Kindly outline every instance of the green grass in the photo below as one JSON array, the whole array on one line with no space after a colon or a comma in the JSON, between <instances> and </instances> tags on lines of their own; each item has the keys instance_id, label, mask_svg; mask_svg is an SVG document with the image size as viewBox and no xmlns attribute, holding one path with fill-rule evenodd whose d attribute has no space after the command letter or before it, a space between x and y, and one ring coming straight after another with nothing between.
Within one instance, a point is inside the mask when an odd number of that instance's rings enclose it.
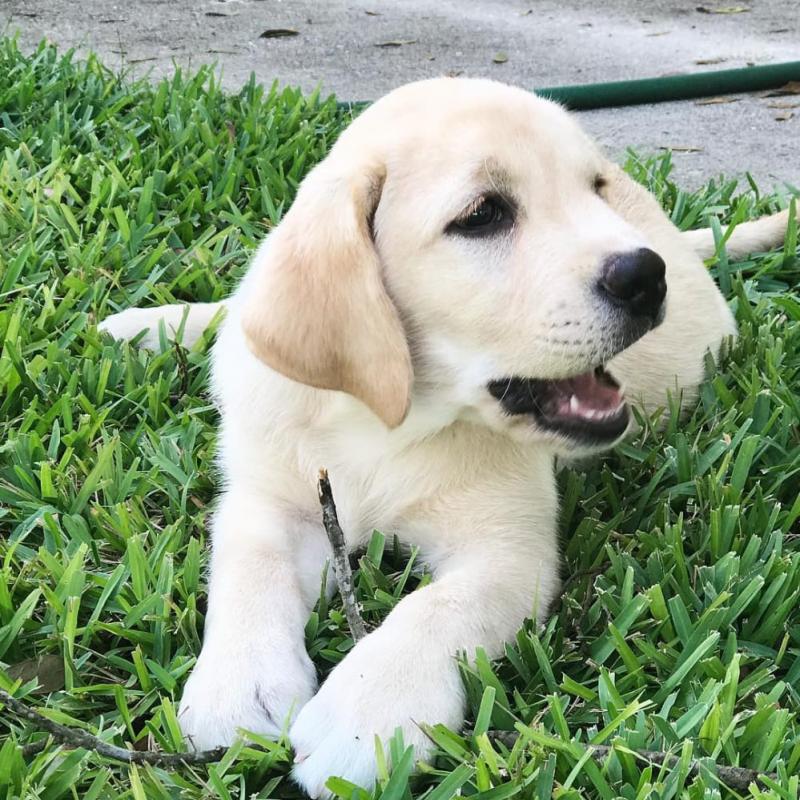
<instances>
[{"instance_id":1,"label":"green grass","mask_svg":"<svg viewBox=\"0 0 800 800\"><path fill-rule=\"evenodd\" d=\"M0 43L0 683L53 719L138 748L180 749L175 707L200 645L205 607L206 521L214 493L213 454L217 416L206 398L207 341L188 351L172 345L153 355L98 336L95 321L128 305L222 297L241 273L254 245L281 216L303 175L325 152L347 118L333 101L249 83L238 95L222 94L210 69L156 84L121 79L93 59L81 64L44 46L28 58L8 39ZM610 798L733 797L708 768L687 778L688 761L746 766L778 775L757 797L798 798L800 763L800 399L800 273L794 236L784 249L732 266L723 257L712 267L737 314L741 336L732 354L703 388L699 405L688 421L640 435L588 469L561 473L565 593L543 630L527 624L498 663L479 656L463 668L474 737L435 729L440 756L413 778L400 742L393 742L396 771L383 775L375 796L445 800L456 792L489 800L517 797ZM24 760L20 746L42 737L5 710L0 711L0 798L289 798L301 796L288 777L292 756L285 742L235 748L220 764L174 771L126 766L54 744ZM632 157L627 168L656 193L679 227L699 225L708 214L736 222L787 204L724 180L687 195L670 182L668 157L642 162ZM355 577L367 617L375 623L420 579L393 543L376 536ZM307 627L308 648L324 676L351 646L338 599L318 606ZM681 759L665 768L649 767L624 749L669 750ZM529 727L511 751L483 735L521 722ZM583 755L588 742L621 745L603 765Z\"/></svg>"}]
</instances>

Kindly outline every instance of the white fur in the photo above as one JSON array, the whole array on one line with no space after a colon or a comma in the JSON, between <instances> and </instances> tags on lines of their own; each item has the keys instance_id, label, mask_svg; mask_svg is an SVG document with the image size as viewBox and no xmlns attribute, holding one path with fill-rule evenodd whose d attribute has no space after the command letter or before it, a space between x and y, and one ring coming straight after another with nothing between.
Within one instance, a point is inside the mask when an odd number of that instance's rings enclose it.
<instances>
[{"instance_id":1,"label":"white fur","mask_svg":"<svg viewBox=\"0 0 800 800\"><path fill-rule=\"evenodd\" d=\"M272 268L268 241L256 253L250 273L230 300L213 354L213 388L222 416L219 450L226 486L214 519L208 615L203 649L180 704L184 734L198 749L231 742L240 728L275 735L297 715L289 734L297 754L296 779L314 798L325 793L325 780L334 773L368 786L374 778L374 735L387 739L399 725L421 759L432 749L417 723L463 724L464 700L455 658L480 646L496 657L527 616L545 614L558 594L557 505L553 468L555 452L574 452L574 446L522 419L508 419L485 389L486 381L514 374L556 378L608 362L633 399L651 409L663 405L671 388L691 398L703 376L703 357L734 330L731 315L696 253L707 254L710 232L680 234L662 213L655 199L609 164L561 108L515 89L486 81L440 80L403 87L372 107L345 132L326 162L341 171L358 170L364 152L386 165L386 178L373 225L385 283L404 320L414 357L414 390L407 418L392 430L353 396L300 384L266 367L249 349L242 331L241 314L261 270ZM416 545L435 575L432 584L404 598L379 628L354 647L320 688L303 645L303 626L315 601L328 549L314 487L319 468L327 467L349 547L364 545L374 527ZM590 290L603 257L643 245L657 250L667 263L668 308L662 325L619 354L613 320ZM480 243L442 234L447 224L492 174L506 179L523 209L513 239ZM184 311L175 307L125 311L102 324L114 336L129 337L148 327L147 345L160 319L176 328ZM217 311L217 306L191 305L183 339L190 345ZM607 176L609 189L598 197L590 187L596 172ZM313 172L297 203L314 195L318 181ZM777 238L778 223L767 238L748 238L762 247Z\"/></svg>"},{"instance_id":2,"label":"white fur","mask_svg":"<svg viewBox=\"0 0 800 800\"><path fill-rule=\"evenodd\" d=\"M181 332L180 341L190 348L195 344L215 317L224 310L224 302L210 303L174 304L162 306L157 309L141 308L129 308L104 320L98 325L99 329L117 339L134 339L138 334L143 333L138 345L144 348L155 349L159 346L159 332L162 324L169 340L175 339Z\"/></svg>"},{"instance_id":3,"label":"white fur","mask_svg":"<svg viewBox=\"0 0 800 800\"><path fill-rule=\"evenodd\" d=\"M789 218L789 209L754 221L738 224L724 245L729 258L741 258L749 254L768 250L783 241ZM717 247L712 234L708 229L686 231L682 235L684 241L688 242L701 258L706 259L715 255Z\"/></svg>"}]
</instances>

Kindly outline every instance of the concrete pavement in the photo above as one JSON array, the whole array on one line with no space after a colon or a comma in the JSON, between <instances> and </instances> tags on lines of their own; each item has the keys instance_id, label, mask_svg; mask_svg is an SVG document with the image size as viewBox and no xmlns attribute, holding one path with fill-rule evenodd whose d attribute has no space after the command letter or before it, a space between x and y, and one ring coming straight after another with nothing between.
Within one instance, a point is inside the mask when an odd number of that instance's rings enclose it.
<instances>
[{"instance_id":1,"label":"concrete pavement","mask_svg":"<svg viewBox=\"0 0 800 800\"><path fill-rule=\"evenodd\" d=\"M0 0L0 30L18 34L23 48L31 48L43 37L82 53L94 49L108 65L159 76L171 73L174 63L189 67L216 60L226 86L236 90L253 71L265 84L275 80L310 90L318 84L341 99L373 99L404 81L444 74L486 76L529 87L614 80L800 60L800 13L795 2L784 0L668 0L664 2L609 0L603 7L583 0L357 0L129 0L123 3L99 0ZM647 154L675 147L676 176L689 189L720 173L737 176L748 169L765 188L786 181L800 187L800 95L772 98L738 95L731 102L700 104L696 101L582 112L583 125L618 159L630 145ZM297 32L291 35L261 35L281 29Z\"/></svg>"}]
</instances>

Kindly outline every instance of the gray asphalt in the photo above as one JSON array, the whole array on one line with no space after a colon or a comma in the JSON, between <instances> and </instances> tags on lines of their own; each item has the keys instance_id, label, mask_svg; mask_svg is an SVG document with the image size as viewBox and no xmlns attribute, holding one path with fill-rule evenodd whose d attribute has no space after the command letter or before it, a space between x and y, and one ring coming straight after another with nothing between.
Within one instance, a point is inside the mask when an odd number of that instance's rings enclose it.
<instances>
[{"instance_id":1,"label":"gray asphalt","mask_svg":"<svg viewBox=\"0 0 800 800\"><path fill-rule=\"evenodd\" d=\"M318 85L344 99L372 100L399 84L419 78L447 74L486 76L528 87L649 77L800 59L800 12L797 3L784 0L669 0L665 2L610 0L603 6L578 0L329 0L320 3L307 0L130 0L124 3L99 0L0 0L0 30L18 34L22 47L31 49L43 36L64 48L98 52L109 66L132 69L136 74L167 75L178 65L192 68L213 60L218 63L224 85L236 90L253 71L261 82L298 85L309 91ZM673 147L677 178L689 189L719 174L741 175L748 170L763 187L800 183L800 94L769 98L759 94L727 97L728 102L701 104L696 101L583 112L582 123L616 159L630 146L649 154ZM262 39L263 32L290 28L296 35Z\"/></svg>"}]
</instances>

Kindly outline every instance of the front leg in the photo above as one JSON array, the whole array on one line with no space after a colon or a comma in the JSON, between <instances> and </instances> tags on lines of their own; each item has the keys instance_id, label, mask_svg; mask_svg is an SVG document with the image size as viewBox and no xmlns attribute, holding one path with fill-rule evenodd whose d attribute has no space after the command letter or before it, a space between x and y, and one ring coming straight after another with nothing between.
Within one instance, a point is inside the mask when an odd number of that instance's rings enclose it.
<instances>
[{"instance_id":1,"label":"front leg","mask_svg":"<svg viewBox=\"0 0 800 800\"><path fill-rule=\"evenodd\" d=\"M404 598L389 615L381 627L364 638L334 670L313 699L303 708L289 734L296 753L295 779L312 798L326 794L325 781L334 774L369 788L375 778L375 736L386 742L400 726L406 745L414 745L417 759L426 757L433 747L420 728L419 723L442 723L457 730L464 722L464 695L456 658L462 651L471 656L477 647L484 647L491 657L501 654L503 643L513 637L526 617L546 610L558 586L557 552L553 528L554 514L538 529L528 529L517 520L514 530L485 529L476 541L468 531L438 566L434 582Z\"/></svg>"},{"instance_id":2,"label":"front leg","mask_svg":"<svg viewBox=\"0 0 800 800\"><path fill-rule=\"evenodd\" d=\"M252 492L237 490L223 494L214 522L208 610L202 651L186 686L180 703L179 720L185 738L196 750L231 744L241 728L269 736L277 736L316 690L316 671L304 648L304 627L319 588L319 580L329 549L322 530L296 523Z\"/></svg>"}]
</instances>

